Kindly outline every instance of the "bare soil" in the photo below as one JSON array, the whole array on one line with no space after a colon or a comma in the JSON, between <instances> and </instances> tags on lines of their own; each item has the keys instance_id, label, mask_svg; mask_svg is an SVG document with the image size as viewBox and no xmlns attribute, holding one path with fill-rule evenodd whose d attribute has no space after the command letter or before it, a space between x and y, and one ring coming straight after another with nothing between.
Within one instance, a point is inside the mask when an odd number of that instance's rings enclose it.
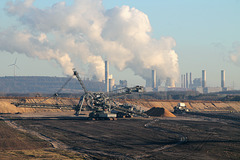
<instances>
[{"instance_id":1,"label":"bare soil","mask_svg":"<svg viewBox=\"0 0 240 160\"><path fill-rule=\"evenodd\" d=\"M123 119L119 119L116 121L93 121L83 120L79 118L66 116L67 117L16 117L21 115L8 116L11 120L29 130L35 131L47 137L50 137L67 145L69 150L73 150L79 153L88 155L92 159L190 159L205 159L240 159L240 122L239 120L240 116L238 113L232 114L228 113L228 116L234 115L234 119L221 118L199 115L191 115L187 114L183 115L179 115L175 118L155 118L145 119L141 118Z\"/></svg>"},{"instance_id":2,"label":"bare soil","mask_svg":"<svg viewBox=\"0 0 240 160\"><path fill-rule=\"evenodd\" d=\"M87 155L81 154L80 153L69 150L64 149L62 146L57 146L63 144L59 143L59 144L54 141L50 143L44 138L48 138L44 136L39 137L38 133L31 130L26 130L24 129L20 126L16 125L16 123L10 119L5 119L10 115L6 115L2 114L0 117L0 159L3 160L16 159L20 160L33 159L89 159ZM51 140L51 138L47 139Z\"/></svg>"},{"instance_id":3,"label":"bare soil","mask_svg":"<svg viewBox=\"0 0 240 160\"><path fill-rule=\"evenodd\" d=\"M45 141L42 140L30 134L22 132L17 132L14 128L10 127L1 119L0 120L0 151L9 150L13 150L13 149L17 150L26 149L24 150L33 149L47 148L51 147L51 145Z\"/></svg>"},{"instance_id":4,"label":"bare soil","mask_svg":"<svg viewBox=\"0 0 240 160\"><path fill-rule=\"evenodd\" d=\"M16 99L0 99L0 117L8 121L5 122L0 118L0 159L187 159L191 160L208 159L212 159L216 160L221 159L240 159L240 102L208 102L198 101L185 102L188 107L193 111L193 114L176 115L176 117L166 117L150 118L146 119L142 118L122 119L115 121L92 121L86 120L87 113L77 117L73 116L74 111L65 112L60 110L42 109L32 109L18 108L11 104ZM157 101L137 100L129 101L145 110L154 107L162 107L166 110L172 111L173 108L179 101ZM74 102L72 99L66 99L66 104ZM41 101L40 98L33 101ZM172 113L167 112L169 116Z\"/></svg>"}]
</instances>

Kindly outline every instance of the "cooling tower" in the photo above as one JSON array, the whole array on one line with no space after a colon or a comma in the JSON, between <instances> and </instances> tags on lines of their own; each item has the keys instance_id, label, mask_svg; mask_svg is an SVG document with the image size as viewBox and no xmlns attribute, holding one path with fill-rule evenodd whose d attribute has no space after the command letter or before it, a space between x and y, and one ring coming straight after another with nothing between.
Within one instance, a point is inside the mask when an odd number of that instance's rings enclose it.
<instances>
[{"instance_id":1,"label":"cooling tower","mask_svg":"<svg viewBox=\"0 0 240 160\"><path fill-rule=\"evenodd\" d=\"M109 62L107 61L105 61L105 92L109 92Z\"/></svg>"},{"instance_id":2,"label":"cooling tower","mask_svg":"<svg viewBox=\"0 0 240 160\"><path fill-rule=\"evenodd\" d=\"M224 88L225 86L225 70L221 70L221 87Z\"/></svg>"},{"instance_id":3,"label":"cooling tower","mask_svg":"<svg viewBox=\"0 0 240 160\"><path fill-rule=\"evenodd\" d=\"M205 88L206 86L206 70L202 70L202 87Z\"/></svg>"}]
</instances>

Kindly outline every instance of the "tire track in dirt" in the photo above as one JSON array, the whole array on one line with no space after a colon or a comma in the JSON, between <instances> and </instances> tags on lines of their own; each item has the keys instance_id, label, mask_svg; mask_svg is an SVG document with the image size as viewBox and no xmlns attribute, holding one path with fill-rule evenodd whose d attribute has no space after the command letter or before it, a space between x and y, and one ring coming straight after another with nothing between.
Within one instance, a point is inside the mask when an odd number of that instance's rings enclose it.
<instances>
[{"instance_id":1,"label":"tire track in dirt","mask_svg":"<svg viewBox=\"0 0 240 160\"><path fill-rule=\"evenodd\" d=\"M48 142L52 145L53 148L62 149L69 149L70 147L63 143L59 141L45 135L44 135L32 130L24 128L21 126L17 124L13 121L7 118L5 118L1 116L0 119L1 119L9 126L15 129L25 133L29 133L33 135L38 137L39 138Z\"/></svg>"},{"instance_id":2,"label":"tire track in dirt","mask_svg":"<svg viewBox=\"0 0 240 160\"><path fill-rule=\"evenodd\" d=\"M111 158L118 159L135 159L130 156L123 154L119 152L115 152L111 151L108 152L100 150L94 149L95 150L89 149L88 149L80 147L73 147L75 151L79 151L81 153L90 154L94 156L108 156L106 157L113 159ZM43 126L50 129L54 130L58 130L60 132L64 132L69 133L75 136L80 137L78 136L83 137L89 139L93 141L96 141L96 143L103 143L109 145L114 145L120 147L124 147L124 148L128 147L120 144L116 144L111 142L107 140L100 139L95 137L84 134L73 130L64 128L60 128L55 126L44 124L40 124Z\"/></svg>"},{"instance_id":3,"label":"tire track in dirt","mask_svg":"<svg viewBox=\"0 0 240 160\"><path fill-rule=\"evenodd\" d=\"M147 128L153 129L158 131L165 132L169 133L176 134L180 137L178 142L170 144L167 144L159 148L154 149L153 152L157 152L167 150L165 149L169 149L181 144L186 143L187 143L188 139L187 136L184 135L180 133L169 130L156 127L152 126L160 120L159 118L156 118L151 121L145 124L144 127ZM147 158L152 155L150 154L152 153L150 153L143 156L137 158Z\"/></svg>"}]
</instances>

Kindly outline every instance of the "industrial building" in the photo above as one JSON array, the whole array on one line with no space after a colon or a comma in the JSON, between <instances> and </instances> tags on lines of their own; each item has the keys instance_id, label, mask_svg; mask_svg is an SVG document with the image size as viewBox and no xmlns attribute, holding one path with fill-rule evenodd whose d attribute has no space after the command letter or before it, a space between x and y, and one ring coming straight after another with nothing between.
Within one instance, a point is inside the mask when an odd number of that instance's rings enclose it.
<instances>
[{"instance_id":1,"label":"industrial building","mask_svg":"<svg viewBox=\"0 0 240 160\"><path fill-rule=\"evenodd\" d=\"M181 75L181 78L180 87L176 87L175 82L172 78L168 77L167 77L165 81L164 80L162 85L161 80L157 78L157 72L154 68L151 71L151 78L147 79L146 80L146 84L145 91L149 92L156 91L196 91L202 93L207 93L224 91L228 90L225 86L225 71L221 69L221 87L211 87L207 86L207 74L206 70L202 70L202 77L200 78L194 78L193 80L192 72L186 73ZM127 82L123 80L119 80L119 85L116 85L112 75L109 75L109 62L105 60L105 91L108 92L117 89L125 87L127 87Z\"/></svg>"},{"instance_id":2,"label":"industrial building","mask_svg":"<svg viewBox=\"0 0 240 160\"><path fill-rule=\"evenodd\" d=\"M202 77L200 78L196 78L192 80L192 74L190 71L189 78L188 80L188 73L184 74L186 75L181 75L181 88L183 88L183 90L187 90L188 89L202 93L208 93L217 92L226 91L230 89L228 88L226 88L225 85L225 70L221 70L221 87L213 87L207 86L207 75L206 70L202 70Z\"/></svg>"},{"instance_id":3,"label":"industrial building","mask_svg":"<svg viewBox=\"0 0 240 160\"><path fill-rule=\"evenodd\" d=\"M146 79L146 82L145 91L149 92L164 91L196 91L202 93L220 92L229 90L230 89L225 86L225 70L221 70L221 87L213 87L207 86L207 74L206 70L202 70L202 77L200 78L193 78L192 73L193 72L186 73L181 75L180 79L181 81L179 85L180 85L180 87L176 87L175 82L172 78L168 77L164 80L161 81L158 77L156 69L152 69L151 72L151 78ZM109 62L105 60L105 91L108 92L118 88L127 87L127 82L123 80L120 80L118 85L115 84L115 80L113 79L112 75L109 75Z\"/></svg>"}]
</instances>

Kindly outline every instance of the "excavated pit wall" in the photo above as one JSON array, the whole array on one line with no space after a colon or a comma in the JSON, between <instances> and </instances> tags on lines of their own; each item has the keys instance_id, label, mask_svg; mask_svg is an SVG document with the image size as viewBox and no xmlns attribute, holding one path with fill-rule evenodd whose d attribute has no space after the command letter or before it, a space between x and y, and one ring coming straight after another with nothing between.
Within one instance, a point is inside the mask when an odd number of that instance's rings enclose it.
<instances>
[{"instance_id":1,"label":"excavated pit wall","mask_svg":"<svg viewBox=\"0 0 240 160\"><path fill-rule=\"evenodd\" d=\"M15 114L16 113L28 113L45 112L62 112L62 110L58 109L51 109L35 108L31 108L17 107L13 104L11 103L16 102L20 100L16 98L0 98L0 114L4 114L11 113ZM37 101L41 101L43 99L40 99L36 98L35 100ZM47 103L51 103L49 100Z\"/></svg>"},{"instance_id":2,"label":"excavated pit wall","mask_svg":"<svg viewBox=\"0 0 240 160\"><path fill-rule=\"evenodd\" d=\"M163 100L144 100L140 99L142 100L127 100L126 99L127 103L132 103L132 104L141 106L149 108L149 109L153 107L161 107L166 109L170 111L170 112L174 112L173 111L174 106L178 106L176 105L181 102L186 104L186 105L191 111L196 112L200 112L205 111L203 112L210 111L214 111L221 112L225 111L234 112L240 112L240 102L232 102L224 101L226 102L218 101L185 101L167 100L169 101Z\"/></svg>"},{"instance_id":3,"label":"excavated pit wall","mask_svg":"<svg viewBox=\"0 0 240 160\"><path fill-rule=\"evenodd\" d=\"M163 100L145 100L143 99L139 100L126 100L125 103L128 103L139 106L143 108L149 109L155 107L159 107L163 108L167 111L173 112L173 107L177 105L180 102L182 102L186 104L186 106L194 112L211 111L219 111L240 112L240 102L229 102L211 101L179 101L171 100L173 101L167 100L169 101ZM62 110L58 109L51 109L31 108L27 108L17 107L10 103L19 101L19 99L15 98L0 98L0 113L16 113L37 112L62 112ZM76 104L79 100L77 99L62 99L62 101L65 101L65 104L71 104L75 101ZM31 100L38 101L42 101L43 98L36 98ZM53 103L53 100L48 99L50 100L46 101L48 103Z\"/></svg>"}]
</instances>

